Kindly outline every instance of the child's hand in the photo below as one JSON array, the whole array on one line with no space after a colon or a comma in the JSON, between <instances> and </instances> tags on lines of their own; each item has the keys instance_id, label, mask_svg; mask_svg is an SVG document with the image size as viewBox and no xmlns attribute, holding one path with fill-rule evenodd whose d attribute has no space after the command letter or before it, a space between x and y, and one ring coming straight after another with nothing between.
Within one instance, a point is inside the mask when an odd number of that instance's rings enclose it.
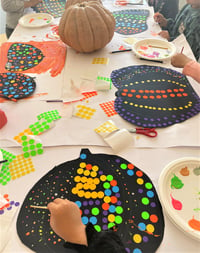
<instances>
[{"instance_id":1,"label":"child's hand","mask_svg":"<svg viewBox=\"0 0 200 253\"><path fill-rule=\"evenodd\" d=\"M168 40L169 41L170 40L170 36L168 31L162 30L164 31L162 31L159 33L157 34L164 38Z\"/></svg>"},{"instance_id":2,"label":"child's hand","mask_svg":"<svg viewBox=\"0 0 200 253\"><path fill-rule=\"evenodd\" d=\"M171 63L174 67L183 68L184 68L184 66L189 62L193 60L191 59L185 55L181 53L179 53L175 55L171 58Z\"/></svg>"},{"instance_id":3,"label":"child's hand","mask_svg":"<svg viewBox=\"0 0 200 253\"><path fill-rule=\"evenodd\" d=\"M87 240L85 232L85 225L82 223L80 211L79 207L73 202L70 201L66 199L62 199L58 198L53 201L54 202L49 203L47 207L51 213L50 218L50 224L55 233L66 241L73 243L87 245Z\"/></svg>"},{"instance_id":4,"label":"child's hand","mask_svg":"<svg viewBox=\"0 0 200 253\"><path fill-rule=\"evenodd\" d=\"M154 14L154 18L155 22L156 22L162 27L166 27L167 25L167 19L160 13L158 12Z\"/></svg>"}]
</instances>

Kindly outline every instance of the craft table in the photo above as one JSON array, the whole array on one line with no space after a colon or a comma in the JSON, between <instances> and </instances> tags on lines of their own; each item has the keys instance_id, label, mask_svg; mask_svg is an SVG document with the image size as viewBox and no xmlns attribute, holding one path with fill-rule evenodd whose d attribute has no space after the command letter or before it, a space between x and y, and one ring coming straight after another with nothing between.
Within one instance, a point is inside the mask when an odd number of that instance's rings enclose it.
<instances>
[{"instance_id":1,"label":"craft table","mask_svg":"<svg viewBox=\"0 0 200 253\"><path fill-rule=\"evenodd\" d=\"M35 74L30 74L36 76L38 88L36 91L37 96L17 102L7 101L0 104L0 108L5 111L8 118L8 122L6 126L0 130L0 146L8 152L17 155L21 154L21 146L13 138L35 121L38 114L52 110L58 110L61 116L56 122L53 128L39 136L43 144L44 154L32 157L35 171L19 178L11 181L5 186L0 185L0 193L9 195L10 199L21 203L13 212L12 221L6 229L1 226L2 244L2 253L20 253L33 252L22 243L17 234L16 227L17 215L26 195L36 182L50 170L61 163L72 160L77 159L82 148L87 148L93 153L116 154L93 130L104 122L110 119L114 121L119 128L129 128L134 127L129 123L124 121L119 115L115 115L109 118L105 114L99 107L99 103L109 101L115 100L115 86L111 90L103 91L99 91L98 95L76 102L75 99L79 100L84 97L80 92L74 97L72 83L83 92L94 91L94 83L97 75L109 78L112 71L126 66L135 65L155 65L163 67L175 69L171 65L169 61L162 63L156 63L143 61L139 59L131 52L125 52L117 54L110 54L111 51L118 49L120 45L129 45L124 42L124 37L115 34L112 41L103 49L97 52L90 54L77 54L72 48L67 48L67 55L65 65L60 75L53 78L49 73ZM181 123L164 128L158 129L158 137L154 139L134 134L132 144L124 148L117 154L135 165L142 170L150 177L158 191L158 180L161 172L168 163L174 160L185 157L200 157L200 136L199 132L200 120L200 115L197 115ZM200 243L186 235L181 231L172 223L164 212L165 222L165 229L163 241L157 251L159 253L195 253L199 251ZM9 42L50 41L58 39L50 37L52 26L31 30L18 25ZM81 119L72 116L74 108L76 104L83 104L96 109L98 113L90 120ZM152 8L145 6L143 8L150 10L149 27L146 33L134 37L138 39L145 37L154 37L160 28L153 21L153 13ZM179 52L184 45L184 51L188 56L193 57L191 50L184 37L183 35L174 42ZM109 64L100 66L91 66L91 60L96 57L100 57L109 58ZM200 95L200 85L190 78L188 78L195 91ZM65 103L56 102L52 103L46 103L47 99L62 99ZM59 24L59 19L55 19L54 25ZM141 8L141 6L134 6L133 8ZM40 95L45 92L49 95Z\"/></svg>"}]
</instances>

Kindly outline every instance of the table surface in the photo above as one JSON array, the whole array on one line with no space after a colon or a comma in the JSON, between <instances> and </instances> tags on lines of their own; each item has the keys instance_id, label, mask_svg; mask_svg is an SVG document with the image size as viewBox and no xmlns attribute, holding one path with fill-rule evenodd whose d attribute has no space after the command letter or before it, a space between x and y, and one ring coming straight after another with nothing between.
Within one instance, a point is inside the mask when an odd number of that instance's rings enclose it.
<instances>
[{"instance_id":1,"label":"table surface","mask_svg":"<svg viewBox=\"0 0 200 253\"><path fill-rule=\"evenodd\" d=\"M19 178L8 183L7 186L0 186L1 193L8 193L10 198L22 204L26 195L35 183L44 175L55 166L67 161L77 159L82 148L88 148L93 153L116 154L94 131L94 128L109 119L113 120L119 127L127 128L131 126L129 123L125 122L117 115L110 118L106 117L99 109L95 118L89 121L71 116L75 105L81 102L59 103L47 103L45 98L36 96L35 98L27 100L23 100L16 103L8 101L0 104L0 108L4 110L8 118L8 122L6 126L0 130L0 146L7 151L11 152L16 155L21 154L21 148L17 143L13 141L13 137L26 128L30 123L34 122L36 115L45 111L57 109L63 117L56 122L55 126L47 132L41 135L40 137L44 146L44 152L41 156L36 156L32 158L35 169L34 172ZM158 137L154 139L143 136L133 135L133 141L131 145L123 149L117 154L132 163L145 172L151 179L158 191L158 180L161 172L167 164L176 159L187 157L200 157L200 137L199 128L200 118L197 114L196 116L184 122L162 129L158 129ZM67 48L67 56L65 66L61 74L54 79L47 73L34 75L38 79L39 92L43 92L44 85L47 91L55 91L50 99L58 99L69 100L69 87L72 80L80 88L84 91L89 91L94 88L91 86L97 73L105 77L109 77L112 70L130 65L148 64L145 62L140 60L131 52L116 54L110 54L110 51L115 50L121 45L124 45L124 37L115 34L111 42L103 49L97 52L90 54L77 54L72 48ZM165 232L163 240L157 252L160 253L170 252L174 253L185 252L189 253L198 251L200 247L200 243L186 235L171 222L164 211L165 221ZM50 33L52 26L36 29L28 29L18 25L9 41L12 42L24 42L33 40L38 41L48 41L52 40L46 35ZM6 244L1 253L23 253L32 251L22 244L16 233L17 209L5 239ZM104 92L98 92L97 96L81 101L86 105L93 107L97 106L101 102L114 100L115 96L115 89L113 86L111 90ZM150 15L148 19L148 31L133 38L140 39L146 37L151 37L159 31L159 27L153 21L153 9L147 6L132 6L128 8L146 8L150 10ZM194 57L183 35L174 43L179 51L183 45L185 52L188 56ZM105 57L109 58L109 64L98 68L91 66L91 60L95 57ZM200 86L192 79L188 78L195 91L200 94ZM174 69L168 60L164 63L156 65ZM104 2L105 6L111 7L110 2ZM54 19L55 26L59 23L59 19ZM91 81L86 84L82 82L86 79ZM154 66L156 63L147 63Z\"/></svg>"}]
</instances>

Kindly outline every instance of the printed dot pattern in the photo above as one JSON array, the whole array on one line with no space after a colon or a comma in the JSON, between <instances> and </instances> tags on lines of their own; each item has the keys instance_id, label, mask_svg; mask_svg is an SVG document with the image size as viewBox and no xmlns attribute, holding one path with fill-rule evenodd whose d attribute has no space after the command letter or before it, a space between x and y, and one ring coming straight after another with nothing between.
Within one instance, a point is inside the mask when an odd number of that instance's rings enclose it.
<instances>
[{"instance_id":1,"label":"printed dot pattern","mask_svg":"<svg viewBox=\"0 0 200 253\"><path fill-rule=\"evenodd\" d=\"M43 154L43 148L42 143L36 140L30 136L23 135L21 138L22 142L22 146L23 154L24 158L29 158L30 156L34 156Z\"/></svg>"},{"instance_id":2,"label":"printed dot pattern","mask_svg":"<svg viewBox=\"0 0 200 253\"><path fill-rule=\"evenodd\" d=\"M31 208L30 205L37 205L46 206L48 203L56 198L67 198L75 202L80 209L82 221L85 225L92 223L97 231L101 231L106 230L114 226L118 228L118 232L124 242L127 252L134 252L135 248L142 252L154 253L163 239L164 224L162 209L156 191L150 179L139 169L131 163L118 156L107 155L103 154L91 154L88 149L82 149L79 159L73 160L57 166L40 179L29 192L25 199L17 220L17 228L18 234L25 245L36 252L39 250L42 252L47 248L53 252L64 252L67 250L63 248L63 242L51 229L49 222L49 211Z\"/></svg>"},{"instance_id":3,"label":"printed dot pattern","mask_svg":"<svg viewBox=\"0 0 200 253\"><path fill-rule=\"evenodd\" d=\"M166 127L186 120L198 114L200 110L200 99L191 86L186 77L182 74L173 70L160 67L141 65L139 66L132 66L116 70L111 73L111 77L113 84L119 89L116 93L117 98L115 99L114 108L119 115L126 120L138 126L147 127Z\"/></svg>"},{"instance_id":4,"label":"printed dot pattern","mask_svg":"<svg viewBox=\"0 0 200 253\"><path fill-rule=\"evenodd\" d=\"M42 113L36 117L39 119L37 120L44 119L48 120L48 122L50 122L61 118L61 116L59 114L58 110L54 110L50 111Z\"/></svg>"},{"instance_id":5,"label":"printed dot pattern","mask_svg":"<svg viewBox=\"0 0 200 253\"><path fill-rule=\"evenodd\" d=\"M18 202L16 202L12 200L13 201L9 201L8 195L9 194L5 194L4 197L6 195L6 197L5 197L8 201L8 202L5 206L5 207L1 209L0 207L0 215L2 215L6 213L8 211L14 210L12 209L15 208L19 206L21 204Z\"/></svg>"},{"instance_id":6,"label":"printed dot pattern","mask_svg":"<svg viewBox=\"0 0 200 253\"><path fill-rule=\"evenodd\" d=\"M23 154L19 155L16 156L16 157L9 165L10 172L12 180L14 180L23 176L30 173L35 171L34 165L33 164L31 158L24 158Z\"/></svg>"},{"instance_id":7,"label":"printed dot pattern","mask_svg":"<svg viewBox=\"0 0 200 253\"><path fill-rule=\"evenodd\" d=\"M81 101L89 98L95 96L99 95L98 94L95 90L94 92L84 92L81 94L85 97L79 101Z\"/></svg>"},{"instance_id":8,"label":"printed dot pattern","mask_svg":"<svg viewBox=\"0 0 200 253\"><path fill-rule=\"evenodd\" d=\"M116 115L117 113L115 110L114 105L114 101L110 101L103 103L99 104L102 109L108 117L110 117Z\"/></svg>"},{"instance_id":9,"label":"printed dot pattern","mask_svg":"<svg viewBox=\"0 0 200 253\"><path fill-rule=\"evenodd\" d=\"M37 48L29 44L21 43L13 43L9 48L7 56L8 60L5 67L8 71L14 72L18 72L27 70L36 66L43 60L44 56L40 50L40 49Z\"/></svg>"},{"instance_id":10,"label":"printed dot pattern","mask_svg":"<svg viewBox=\"0 0 200 253\"><path fill-rule=\"evenodd\" d=\"M98 58L94 58L92 62L92 64L108 64L109 62L109 58L100 58L96 57Z\"/></svg>"},{"instance_id":11,"label":"printed dot pattern","mask_svg":"<svg viewBox=\"0 0 200 253\"><path fill-rule=\"evenodd\" d=\"M65 7L66 0L43 0L42 3L38 3L35 7L32 8L38 13L48 13L52 15L53 17L58 18L56 17L61 17L64 11Z\"/></svg>"},{"instance_id":12,"label":"printed dot pattern","mask_svg":"<svg viewBox=\"0 0 200 253\"><path fill-rule=\"evenodd\" d=\"M19 73L0 73L0 96L1 96L8 99L15 100L27 97L31 95L35 90L36 86L36 84L33 78L23 74Z\"/></svg>"},{"instance_id":13,"label":"printed dot pattern","mask_svg":"<svg viewBox=\"0 0 200 253\"><path fill-rule=\"evenodd\" d=\"M10 164L16 157L15 155L3 149L0 149L3 155L3 159L8 160L7 162L3 163L0 173L0 184L5 185L11 180L11 174L9 168Z\"/></svg>"},{"instance_id":14,"label":"printed dot pattern","mask_svg":"<svg viewBox=\"0 0 200 253\"><path fill-rule=\"evenodd\" d=\"M49 120L43 119L41 120L40 120L30 125L29 126L30 131L34 134L32 135L39 135L48 130L51 128L51 124L52 120Z\"/></svg>"},{"instance_id":15,"label":"printed dot pattern","mask_svg":"<svg viewBox=\"0 0 200 253\"><path fill-rule=\"evenodd\" d=\"M98 76L97 79L98 80L102 81L107 82L110 84L110 90L112 86L112 82L110 78L106 77Z\"/></svg>"},{"instance_id":16,"label":"printed dot pattern","mask_svg":"<svg viewBox=\"0 0 200 253\"><path fill-rule=\"evenodd\" d=\"M4 210L2 209L9 207L10 203L9 205L9 199L8 194L3 194L5 195L0 194L0 210Z\"/></svg>"},{"instance_id":17,"label":"printed dot pattern","mask_svg":"<svg viewBox=\"0 0 200 253\"><path fill-rule=\"evenodd\" d=\"M120 129L114 125L116 124L111 123L113 122L107 121L105 122L97 128L93 130L98 133L110 133L118 129Z\"/></svg>"},{"instance_id":18,"label":"printed dot pattern","mask_svg":"<svg viewBox=\"0 0 200 253\"><path fill-rule=\"evenodd\" d=\"M149 10L145 10L139 9L141 10L133 9L126 10L114 11L113 14L114 17L116 22L115 32L125 35L131 35L140 33L146 31L148 27L147 26L146 21L149 15Z\"/></svg>"},{"instance_id":19,"label":"printed dot pattern","mask_svg":"<svg viewBox=\"0 0 200 253\"><path fill-rule=\"evenodd\" d=\"M33 135L33 132L28 128L26 129L22 132L18 134L18 135L13 138L15 140L19 143L21 144L22 142L21 137L24 135Z\"/></svg>"},{"instance_id":20,"label":"printed dot pattern","mask_svg":"<svg viewBox=\"0 0 200 253\"><path fill-rule=\"evenodd\" d=\"M75 112L73 114L74 116L89 120L93 116L96 111L96 109L93 109L89 107L82 105L77 105L75 108Z\"/></svg>"}]
</instances>

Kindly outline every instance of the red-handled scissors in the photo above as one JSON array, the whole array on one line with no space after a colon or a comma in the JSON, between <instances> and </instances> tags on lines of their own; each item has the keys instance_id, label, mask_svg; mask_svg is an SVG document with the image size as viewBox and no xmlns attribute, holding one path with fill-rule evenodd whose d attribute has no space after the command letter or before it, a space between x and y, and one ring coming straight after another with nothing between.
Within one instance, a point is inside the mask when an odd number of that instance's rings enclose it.
<instances>
[{"instance_id":1,"label":"red-handled scissors","mask_svg":"<svg viewBox=\"0 0 200 253\"><path fill-rule=\"evenodd\" d=\"M129 132L132 133L142 134L148 136L148 137L152 137L152 138L157 136L157 130L156 132L155 128L136 128L134 129L128 129Z\"/></svg>"}]
</instances>

